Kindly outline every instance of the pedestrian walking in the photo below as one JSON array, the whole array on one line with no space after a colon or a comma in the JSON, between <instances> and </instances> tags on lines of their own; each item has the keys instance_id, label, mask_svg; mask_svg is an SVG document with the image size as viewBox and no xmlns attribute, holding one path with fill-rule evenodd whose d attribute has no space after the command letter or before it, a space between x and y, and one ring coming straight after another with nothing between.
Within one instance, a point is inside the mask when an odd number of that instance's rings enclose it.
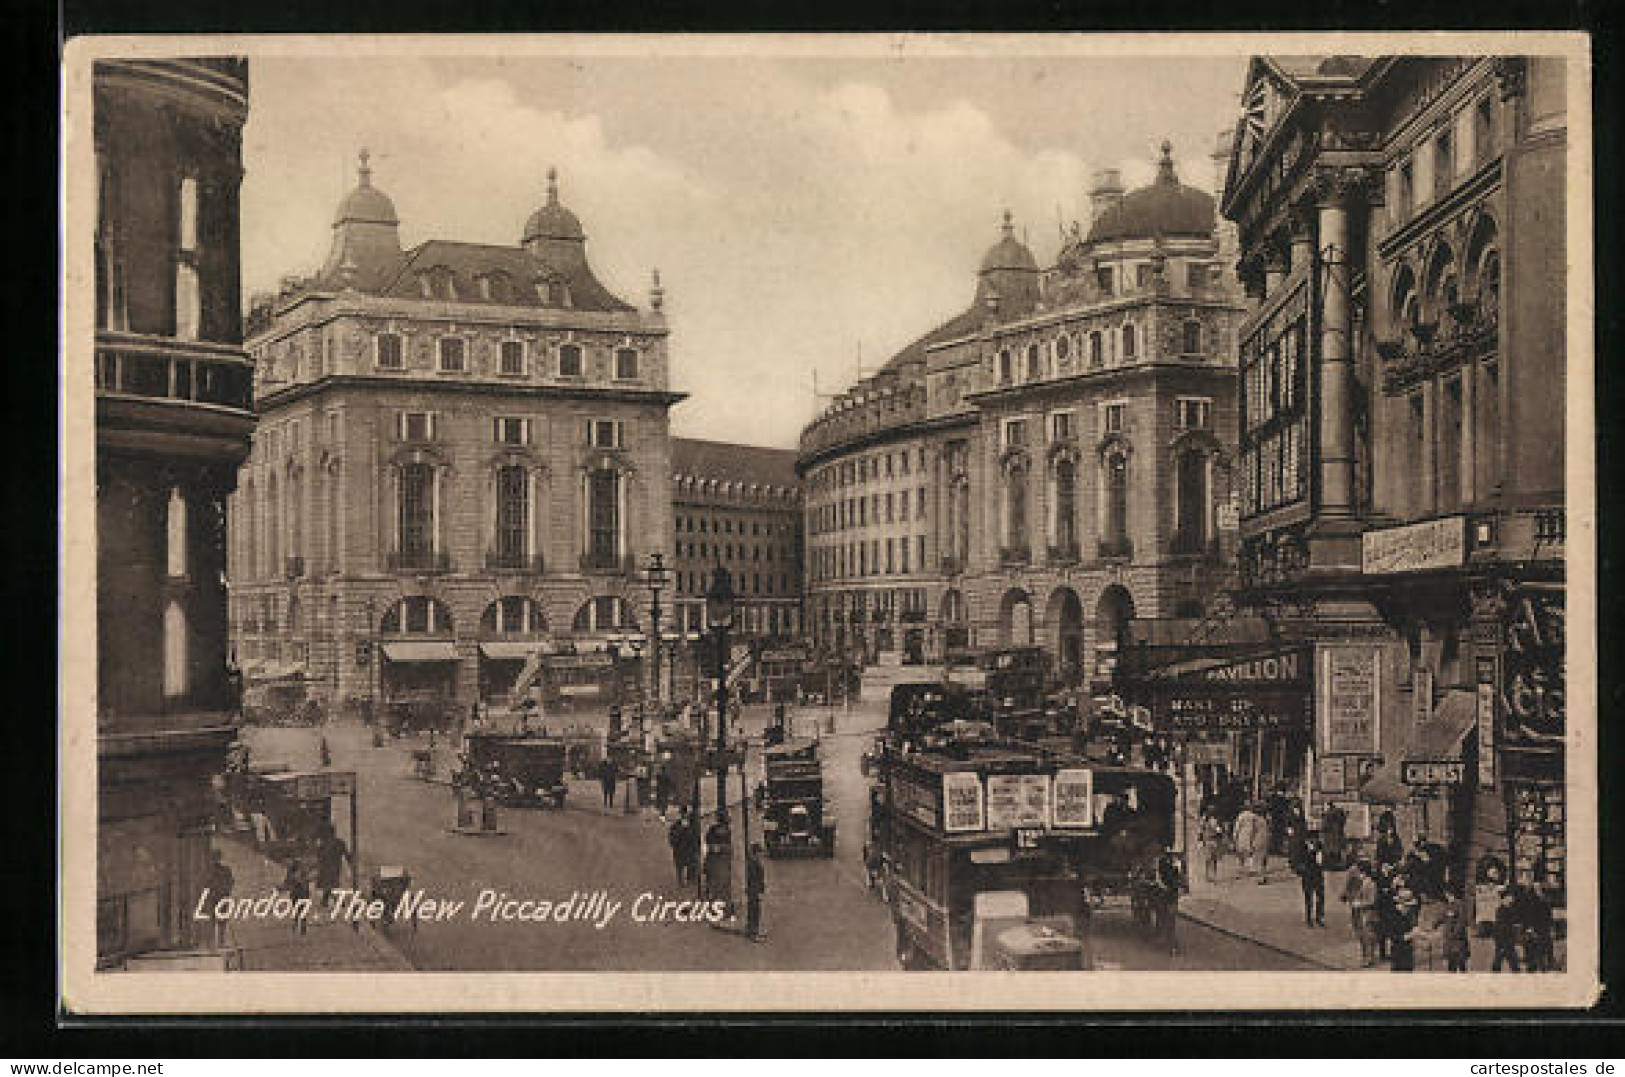
<instances>
[{"instance_id":1,"label":"pedestrian walking","mask_svg":"<svg viewBox=\"0 0 1625 1077\"><path fill-rule=\"evenodd\" d=\"M1521 899L1517 903L1517 916L1523 948L1524 972L1545 972L1553 970L1553 918L1551 905L1538 886L1522 887Z\"/></svg>"},{"instance_id":2,"label":"pedestrian walking","mask_svg":"<svg viewBox=\"0 0 1625 1077\"><path fill-rule=\"evenodd\" d=\"M1289 853L1292 870L1299 876L1303 897L1305 922L1308 927L1324 927L1325 879L1325 848L1318 833L1310 831L1306 833L1295 831L1290 840Z\"/></svg>"},{"instance_id":3,"label":"pedestrian walking","mask_svg":"<svg viewBox=\"0 0 1625 1077\"><path fill-rule=\"evenodd\" d=\"M1363 859L1356 862L1346 878L1342 900L1350 905L1351 926L1360 944L1363 967L1370 967L1374 965L1381 950L1376 912L1378 888L1370 862Z\"/></svg>"},{"instance_id":4,"label":"pedestrian walking","mask_svg":"<svg viewBox=\"0 0 1625 1077\"><path fill-rule=\"evenodd\" d=\"M1177 940L1177 908L1180 895L1185 883L1179 861L1171 850L1164 850L1157 859L1155 869L1155 891L1153 909L1154 923L1158 939L1170 954L1178 954L1180 950Z\"/></svg>"},{"instance_id":5,"label":"pedestrian walking","mask_svg":"<svg viewBox=\"0 0 1625 1077\"><path fill-rule=\"evenodd\" d=\"M664 765L657 765L654 782L655 804L660 820L665 821L673 789L671 777Z\"/></svg>"},{"instance_id":6,"label":"pedestrian walking","mask_svg":"<svg viewBox=\"0 0 1625 1077\"><path fill-rule=\"evenodd\" d=\"M608 811L613 810L615 793L618 785L619 777L615 761L607 755L599 764L598 773L602 794L604 810Z\"/></svg>"},{"instance_id":7,"label":"pedestrian walking","mask_svg":"<svg viewBox=\"0 0 1625 1077\"><path fill-rule=\"evenodd\" d=\"M678 816L670 825L668 832L668 842L671 849L678 885L682 886L691 882L692 872L691 858L692 840L689 832L691 825L687 808L680 810Z\"/></svg>"},{"instance_id":8,"label":"pedestrian walking","mask_svg":"<svg viewBox=\"0 0 1625 1077\"><path fill-rule=\"evenodd\" d=\"M1387 930L1390 967L1393 972L1414 972L1414 934L1420 909L1420 903L1404 877L1400 876L1395 879L1393 897L1387 908L1389 917Z\"/></svg>"},{"instance_id":9,"label":"pedestrian walking","mask_svg":"<svg viewBox=\"0 0 1625 1077\"><path fill-rule=\"evenodd\" d=\"M1469 924L1471 917L1464 895L1458 890L1450 895L1439 924L1443 950L1448 972L1465 972L1469 971L1470 951Z\"/></svg>"},{"instance_id":10,"label":"pedestrian walking","mask_svg":"<svg viewBox=\"0 0 1625 1077\"><path fill-rule=\"evenodd\" d=\"M230 897L234 887L234 875L229 866L224 863L221 851L216 847L212 851L212 862L205 879L205 883L210 909L217 909L221 899ZM213 943L216 949L226 948L229 918L221 916L216 913L213 918Z\"/></svg>"},{"instance_id":11,"label":"pedestrian walking","mask_svg":"<svg viewBox=\"0 0 1625 1077\"><path fill-rule=\"evenodd\" d=\"M1253 871L1261 885L1266 881L1269 840L1269 830L1267 821L1257 802L1249 802L1239 813L1234 824L1233 835L1236 851L1246 870Z\"/></svg>"},{"instance_id":12,"label":"pedestrian walking","mask_svg":"<svg viewBox=\"0 0 1625 1077\"><path fill-rule=\"evenodd\" d=\"M1402 845L1392 811L1385 811L1379 816L1373 850L1373 858L1379 869L1385 866L1398 867L1402 858Z\"/></svg>"},{"instance_id":13,"label":"pedestrian walking","mask_svg":"<svg viewBox=\"0 0 1625 1077\"><path fill-rule=\"evenodd\" d=\"M346 844L337 835L329 823L324 827L316 849L316 875L315 882L317 907L326 907L339 883L343 864L347 859L353 864L353 857ZM351 926L360 927L353 920Z\"/></svg>"},{"instance_id":14,"label":"pedestrian walking","mask_svg":"<svg viewBox=\"0 0 1625 1077\"><path fill-rule=\"evenodd\" d=\"M1199 826L1199 841L1204 854L1205 878L1208 882L1216 882L1225 851L1226 835L1224 826L1211 811L1202 816Z\"/></svg>"},{"instance_id":15,"label":"pedestrian walking","mask_svg":"<svg viewBox=\"0 0 1625 1077\"><path fill-rule=\"evenodd\" d=\"M1518 919L1517 896L1513 885L1509 884L1500 891L1492 928L1493 949L1491 971L1497 973L1501 972L1504 964L1513 973L1521 971L1518 950L1521 926Z\"/></svg>"},{"instance_id":16,"label":"pedestrian walking","mask_svg":"<svg viewBox=\"0 0 1625 1077\"><path fill-rule=\"evenodd\" d=\"M294 858L289 863L282 886L293 903L294 917L293 930L295 934L305 935L308 929L307 918L309 909L310 885L304 867L298 858Z\"/></svg>"},{"instance_id":17,"label":"pedestrian walking","mask_svg":"<svg viewBox=\"0 0 1625 1077\"><path fill-rule=\"evenodd\" d=\"M754 941L762 941L765 937L761 930L762 898L766 888L765 871L760 843L753 842L747 851L746 866L747 934Z\"/></svg>"}]
</instances>

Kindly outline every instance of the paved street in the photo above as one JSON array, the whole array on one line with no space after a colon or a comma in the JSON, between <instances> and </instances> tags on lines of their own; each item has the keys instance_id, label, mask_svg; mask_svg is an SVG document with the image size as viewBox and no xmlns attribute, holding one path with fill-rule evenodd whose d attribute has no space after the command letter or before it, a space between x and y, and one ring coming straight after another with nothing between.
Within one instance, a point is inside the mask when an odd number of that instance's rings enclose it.
<instances>
[{"instance_id":1,"label":"paved street","mask_svg":"<svg viewBox=\"0 0 1625 1077\"><path fill-rule=\"evenodd\" d=\"M893 933L888 909L864 884L861 857L868 799L859 759L880 723L879 708L872 704L837 718L837 731L823 738L827 783L836 804L840 829L835 859L782 859L769 862L764 942L693 923L638 922L632 906L645 893L639 914L655 901L692 896L677 887L664 827L654 814L604 813L596 782L573 780L566 809L507 809L502 814L503 835L483 837L453 834L450 787L411 777L410 749L422 743L408 739L374 749L367 729L350 723L325 728L335 767L359 772L362 878L377 864L401 864L430 896L468 903L456 919L392 927L385 934L413 966L427 970L580 970L619 971L752 970L895 970ZM1191 921L1181 923L1182 953L1175 958L1150 944L1123 913L1108 912L1095 919L1094 953L1101 969L1301 969L1314 967L1307 962ZM561 901L602 891L623 905L601 930L586 921L533 923L470 918L470 912L486 887L518 899ZM303 728L257 728L247 731L256 761L283 761L300 768L317 767L317 731ZM766 707L746 711L745 732L756 735L767 721ZM753 787L761 766L753 751L748 785ZM730 803L740 799L737 772L730 784ZM439 772L444 776L452 755L442 747ZM714 805L714 785L706 784L703 803ZM348 822L336 805L335 821L343 834Z\"/></svg>"}]
</instances>

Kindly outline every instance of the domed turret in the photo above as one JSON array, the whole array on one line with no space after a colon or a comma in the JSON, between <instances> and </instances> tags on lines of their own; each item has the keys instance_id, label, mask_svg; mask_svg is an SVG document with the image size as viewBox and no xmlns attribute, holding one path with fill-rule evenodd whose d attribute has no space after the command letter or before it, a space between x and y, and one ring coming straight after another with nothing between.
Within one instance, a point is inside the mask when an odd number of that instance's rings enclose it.
<instances>
[{"instance_id":1,"label":"domed turret","mask_svg":"<svg viewBox=\"0 0 1625 1077\"><path fill-rule=\"evenodd\" d=\"M371 185L370 155L364 147L359 153L358 184L339 205L333 223L335 227L351 222L395 225L399 223L391 198Z\"/></svg>"},{"instance_id":2,"label":"domed turret","mask_svg":"<svg viewBox=\"0 0 1625 1077\"><path fill-rule=\"evenodd\" d=\"M341 285L366 286L395 265L401 254L396 211L390 198L371 184L370 154L364 147L359 153L358 184L339 204L333 222L334 235L329 255L321 273L322 278Z\"/></svg>"},{"instance_id":3,"label":"domed turret","mask_svg":"<svg viewBox=\"0 0 1625 1077\"><path fill-rule=\"evenodd\" d=\"M528 244L537 240L551 240L584 241L585 236L579 218L559 202L556 169L549 168L547 202L528 219L521 243Z\"/></svg>"},{"instance_id":4,"label":"domed turret","mask_svg":"<svg viewBox=\"0 0 1625 1077\"><path fill-rule=\"evenodd\" d=\"M585 235L579 219L559 202L556 168L548 171L547 202L528 218L521 243L526 250L561 270L585 264Z\"/></svg>"},{"instance_id":5,"label":"domed turret","mask_svg":"<svg viewBox=\"0 0 1625 1077\"><path fill-rule=\"evenodd\" d=\"M983 257L979 272L980 280L977 293L977 303L984 306L989 297L997 297L1001 315L1018 314L1030 309L1037 299L1039 274L1037 263L1028 247L1014 236L1012 214L1006 209L1001 226L1001 238Z\"/></svg>"},{"instance_id":6,"label":"domed turret","mask_svg":"<svg viewBox=\"0 0 1625 1077\"><path fill-rule=\"evenodd\" d=\"M1123 196L1119 202L1099 214L1092 225L1088 238L1090 243L1161 236L1211 236L1216 225L1215 199L1207 193L1180 183L1172 159L1170 142L1164 141L1157 175L1152 184Z\"/></svg>"}]
</instances>

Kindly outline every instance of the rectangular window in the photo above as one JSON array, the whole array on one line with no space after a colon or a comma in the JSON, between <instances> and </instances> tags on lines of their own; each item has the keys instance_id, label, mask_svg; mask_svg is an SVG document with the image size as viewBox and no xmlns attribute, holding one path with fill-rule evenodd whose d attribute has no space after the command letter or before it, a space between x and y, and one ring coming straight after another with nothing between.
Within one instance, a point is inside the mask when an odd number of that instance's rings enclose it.
<instances>
[{"instance_id":1,"label":"rectangular window","mask_svg":"<svg viewBox=\"0 0 1625 1077\"><path fill-rule=\"evenodd\" d=\"M521 446L530 444L530 419L525 418L500 417L493 419L493 436L497 443Z\"/></svg>"},{"instance_id":2,"label":"rectangular window","mask_svg":"<svg viewBox=\"0 0 1625 1077\"><path fill-rule=\"evenodd\" d=\"M433 472L429 464L412 463L402 466L399 477L399 515L398 528L401 554L408 559L419 558L433 552Z\"/></svg>"},{"instance_id":3,"label":"rectangular window","mask_svg":"<svg viewBox=\"0 0 1625 1077\"><path fill-rule=\"evenodd\" d=\"M608 567L613 564L618 554L618 475L614 470L598 469L592 473L589 483L589 555L596 565Z\"/></svg>"},{"instance_id":4,"label":"rectangular window","mask_svg":"<svg viewBox=\"0 0 1625 1077\"><path fill-rule=\"evenodd\" d=\"M421 442L433 441L435 437L435 414L431 412L400 412L397 417L397 436L400 441Z\"/></svg>"},{"instance_id":5,"label":"rectangular window","mask_svg":"<svg viewBox=\"0 0 1625 1077\"><path fill-rule=\"evenodd\" d=\"M636 380L639 375L639 354L637 350L629 348L616 349L615 356L615 378L622 380Z\"/></svg>"},{"instance_id":6,"label":"rectangular window","mask_svg":"<svg viewBox=\"0 0 1625 1077\"><path fill-rule=\"evenodd\" d=\"M906 536L899 540L900 554L900 571L905 574L910 573L910 545L909 540Z\"/></svg>"},{"instance_id":7,"label":"rectangular window","mask_svg":"<svg viewBox=\"0 0 1625 1077\"><path fill-rule=\"evenodd\" d=\"M1438 135L1434 145L1434 182L1436 195L1441 195L1451 187L1455 176L1455 151L1453 130L1447 128Z\"/></svg>"},{"instance_id":8,"label":"rectangular window","mask_svg":"<svg viewBox=\"0 0 1625 1077\"><path fill-rule=\"evenodd\" d=\"M524 467L506 466L499 469L497 479L496 554L511 566L528 555L527 530L529 511L529 479Z\"/></svg>"},{"instance_id":9,"label":"rectangular window","mask_svg":"<svg viewBox=\"0 0 1625 1077\"><path fill-rule=\"evenodd\" d=\"M1108 296L1113 293L1113 268L1109 266L1103 266L1096 269L1096 283L1101 293Z\"/></svg>"},{"instance_id":10,"label":"rectangular window","mask_svg":"<svg viewBox=\"0 0 1625 1077\"><path fill-rule=\"evenodd\" d=\"M1408 413L1408 443L1410 447L1408 458L1416 467L1423 467L1427 458L1425 438L1425 404L1420 392L1410 394ZM1424 511L1430 507L1426 501L1425 483L1419 481L1411 486L1413 500L1412 509L1413 513Z\"/></svg>"},{"instance_id":11,"label":"rectangular window","mask_svg":"<svg viewBox=\"0 0 1625 1077\"><path fill-rule=\"evenodd\" d=\"M1117 402L1102 405L1103 411L1103 429L1105 433L1121 433L1125 430L1126 408L1126 403Z\"/></svg>"},{"instance_id":12,"label":"rectangular window","mask_svg":"<svg viewBox=\"0 0 1625 1077\"><path fill-rule=\"evenodd\" d=\"M1004 444L1006 448L1025 445L1025 420L1017 419L1005 420L1004 427Z\"/></svg>"},{"instance_id":13,"label":"rectangular window","mask_svg":"<svg viewBox=\"0 0 1625 1077\"><path fill-rule=\"evenodd\" d=\"M1478 102L1474 116L1474 149L1477 163L1482 164L1491 159L1496 151L1496 138L1494 126L1494 115L1492 98L1487 97Z\"/></svg>"},{"instance_id":14,"label":"rectangular window","mask_svg":"<svg viewBox=\"0 0 1625 1077\"><path fill-rule=\"evenodd\" d=\"M1211 401L1205 398L1190 398L1182 397L1175 400L1175 429L1183 430L1208 429L1211 410Z\"/></svg>"},{"instance_id":15,"label":"rectangular window","mask_svg":"<svg viewBox=\"0 0 1625 1077\"><path fill-rule=\"evenodd\" d=\"M587 445L598 448L624 448L624 421L600 419L587 421L585 430Z\"/></svg>"},{"instance_id":16,"label":"rectangular window","mask_svg":"<svg viewBox=\"0 0 1625 1077\"><path fill-rule=\"evenodd\" d=\"M1190 291L1195 292L1205 288L1210 278L1209 267L1206 263L1189 263L1187 267L1187 286Z\"/></svg>"},{"instance_id":17,"label":"rectangular window","mask_svg":"<svg viewBox=\"0 0 1625 1077\"><path fill-rule=\"evenodd\" d=\"M500 348L500 373L507 375L521 375L525 372L524 353L524 343L520 341L502 341Z\"/></svg>"},{"instance_id":18,"label":"rectangular window","mask_svg":"<svg viewBox=\"0 0 1625 1077\"><path fill-rule=\"evenodd\" d=\"M1069 441L1075 437L1075 414L1070 411L1062 411L1051 414L1051 440L1057 442Z\"/></svg>"},{"instance_id":19,"label":"rectangular window","mask_svg":"<svg viewBox=\"0 0 1625 1077\"><path fill-rule=\"evenodd\" d=\"M888 492L885 496L885 518L887 523L891 523L895 521L894 509L895 509L893 494Z\"/></svg>"},{"instance_id":20,"label":"rectangular window","mask_svg":"<svg viewBox=\"0 0 1625 1077\"><path fill-rule=\"evenodd\" d=\"M558 355L559 375L569 377L580 377L583 372L583 360L581 346L573 344L565 344L560 346Z\"/></svg>"},{"instance_id":21,"label":"rectangular window","mask_svg":"<svg viewBox=\"0 0 1625 1077\"><path fill-rule=\"evenodd\" d=\"M1398 174L1397 211L1402 218L1409 215L1414 206L1414 170L1412 162L1407 161L1400 166Z\"/></svg>"},{"instance_id":22,"label":"rectangular window","mask_svg":"<svg viewBox=\"0 0 1625 1077\"><path fill-rule=\"evenodd\" d=\"M910 491L904 490L899 495L899 517L904 521L909 520L909 505Z\"/></svg>"},{"instance_id":23,"label":"rectangular window","mask_svg":"<svg viewBox=\"0 0 1625 1077\"><path fill-rule=\"evenodd\" d=\"M1152 266L1145 264L1136 265L1136 286L1141 289L1148 288L1152 281Z\"/></svg>"},{"instance_id":24,"label":"rectangular window","mask_svg":"<svg viewBox=\"0 0 1625 1077\"><path fill-rule=\"evenodd\" d=\"M402 346L401 336L394 333L383 333L375 336L375 358L377 367L388 369L401 369L403 365Z\"/></svg>"},{"instance_id":25,"label":"rectangular window","mask_svg":"<svg viewBox=\"0 0 1625 1077\"><path fill-rule=\"evenodd\" d=\"M466 341L460 337L446 337L439 340L439 369L443 372L465 372Z\"/></svg>"},{"instance_id":26,"label":"rectangular window","mask_svg":"<svg viewBox=\"0 0 1625 1077\"><path fill-rule=\"evenodd\" d=\"M1460 378L1452 378L1444 383L1439 423L1437 469L1438 473L1439 507L1447 512L1462 505L1461 458L1463 434L1463 390Z\"/></svg>"},{"instance_id":27,"label":"rectangular window","mask_svg":"<svg viewBox=\"0 0 1625 1077\"><path fill-rule=\"evenodd\" d=\"M894 550L895 544L893 539L888 538L885 545L886 555L886 573L891 574L895 572L895 559Z\"/></svg>"}]
</instances>

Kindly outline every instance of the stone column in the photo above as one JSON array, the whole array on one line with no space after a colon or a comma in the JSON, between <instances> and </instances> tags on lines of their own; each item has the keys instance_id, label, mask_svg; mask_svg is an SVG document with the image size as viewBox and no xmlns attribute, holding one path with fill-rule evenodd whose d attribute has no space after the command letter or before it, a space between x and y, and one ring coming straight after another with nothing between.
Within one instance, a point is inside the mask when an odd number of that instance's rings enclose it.
<instances>
[{"instance_id":1,"label":"stone column","mask_svg":"<svg viewBox=\"0 0 1625 1077\"><path fill-rule=\"evenodd\" d=\"M1317 177L1319 304L1319 379L1320 395L1319 430L1320 450L1319 473L1321 514L1326 517L1347 517L1353 515L1355 458L1351 390L1351 310L1349 290L1348 207L1358 197L1363 197L1364 172L1356 169L1327 169Z\"/></svg>"}]
</instances>

